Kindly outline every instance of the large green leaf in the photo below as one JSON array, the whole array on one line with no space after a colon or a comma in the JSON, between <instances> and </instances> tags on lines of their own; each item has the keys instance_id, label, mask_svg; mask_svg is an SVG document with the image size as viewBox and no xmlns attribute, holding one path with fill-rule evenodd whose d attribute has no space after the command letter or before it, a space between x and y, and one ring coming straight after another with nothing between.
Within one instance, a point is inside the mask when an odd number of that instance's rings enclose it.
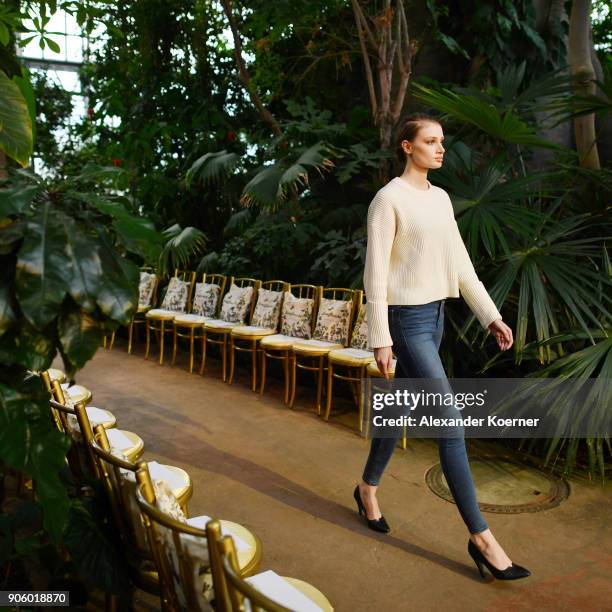
<instances>
[{"instance_id":1,"label":"large green leaf","mask_svg":"<svg viewBox=\"0 0 612 612\"><path fill-rule=\"evenodd\" d=\"M10 215L17 215L25 211L35 197L43 189L38 185L24 185L19 183L12 187L4 189L0 189L0 218L6 217Z\"/></svg>"},{"instance_id":2,"label":"large green leaf","mask_svg":"<svg viewBox=\"0 0 612 612\"><path fill-rule=\"evenodd\" d=\"M72 219L66 217L64 225L66 237L66 251L71 263L69 285L69 292L72 298L86 310L90 312L96 308L96 301L102 278L102 268L98 250L98 246L94 236L90 236L83 228L78 226Z\"/></svg>"},{"instance_id":3,"label":"large green leaf","mask_svg":"<svg viewBox=\"0 0 612 612\"><path fill-rule=\"evenodd\" d=\"M40 330L34 327L24 318L16 318L5 333L0 338L0 363L6 365L10 364L17 365L30 370L37 371L49 368L56 354L56 340L54 331L51 325Z\"/></svg>"},{"instance_id":4,"label":"large green leaf","mask_svg":"<svg viewBox=\"0 0 612 612\"><path fill-rule=\"evenodd\" d=\"M66 195L72 198L85 202L102 213L110 216L114 219L113 226L127 250L143 257L150 263L155 263L161 251L163 240L161 235L155 228L154 224L148 219L136 216L129 212L125 205L117 198L104 197L93 193L88 193L68 191Z\"/></svg>"},{"instance_id":5,"label":"large green leaf","mask_svg":"<svg viewBox=\"0 0 612 612\"><path fill-rule=\"evenodd\" d=\"M66 252L65 232L57 216L53 214L52 207L48 201L39 206L36 214L28 221L23 243L18 253L16 284L16 295L24 315L35 326L41 328L46 325L57 315L69 285L70 275L70 261Z\"/></svg>"},{"instance_id":6,"label":"large green leaf","mask_svg":"<svg viewBox=\"0 0 612 612\"><path fill-rule=\"evenodd\" d=\"M58 320L58 334L64 354L72 365L70 374L83 367L93 356L101 345L104 329L98 320L84 310L72 305L66 305L63 310Z\"/></svg>"},{"instance_id":7,"label":"large green leaf","mask_svg":"<svg viewBox=\"0 0 612 612\"><path fill-rule=\"evenodd\" d=\"M28 166L33 147L33 138L32 125L27 103L18 85L0 69L0 146L8 155L24 167Z\"/></svg>"},{"instance_id":8,"label":"large green leaf","mask_svg":"<svg viewBox=\"0 0 612 612\"><path fill-rule=\"evenodd\" d=\"M14 382L14 387L0 381L0 460L18 469L22 469L34 479L38 498L43 508L44 527L48 530L54 542L59 542L67 520L69 507L68 495L59 478L59 473L66 465L66 453L70 444L69 438L61 433L53 426L49 413L48 398L42 388L40 379L35 378L26 383Z\"/></svg>"},{"instance_id":9,"label":"large green leaf","mask_svg":"<svg viewBox=\"0 0 612 612\"><path fill-rule=\"evenodd\" d=\"M110 318L123 325L129 324L138 304L139 269L134 263L121 257L111 242L105 228L98 227L96 229L102 273L97 298L97 303L101 311Z\"/></svg>"}]
</instances>

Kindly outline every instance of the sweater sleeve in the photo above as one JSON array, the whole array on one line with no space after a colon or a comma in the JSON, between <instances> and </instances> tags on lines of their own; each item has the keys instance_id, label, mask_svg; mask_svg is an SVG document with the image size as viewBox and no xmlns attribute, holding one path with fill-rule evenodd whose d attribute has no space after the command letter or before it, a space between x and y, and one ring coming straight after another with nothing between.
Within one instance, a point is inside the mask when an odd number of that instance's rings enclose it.
<instances>
[{"instance_id":1,"label":"sweater sleeve","mask_svg":"<svg viewBox=\"0 0 612 612\"><path fill-rule=\"evenodd\" d=\"M368 343L370 348L387 347L393 344L389 329L388 318L387 286L388 282L389 263L395 234L395 213L391 204L378 192L372 201L368 209L367 230L367 249L363 281L367 300L366 307L368 330Z\"/></svg>"},{"instance_id":2,"label":"sweater sleeve","mask_svg":"<svg viewBox=\"0 0 612 612\"><path fill-rule=\"evenodd\" d=\"M502 318L494 302L488 293L484 285L479 279L474 269L472 262L468 253L456 221L453 215L453 229L455 241L455 250L458 259L459 279L459 289L462 296L470 309L479 321L485 331L491 323L496 320Z\"/></svg>"}]
</instances>

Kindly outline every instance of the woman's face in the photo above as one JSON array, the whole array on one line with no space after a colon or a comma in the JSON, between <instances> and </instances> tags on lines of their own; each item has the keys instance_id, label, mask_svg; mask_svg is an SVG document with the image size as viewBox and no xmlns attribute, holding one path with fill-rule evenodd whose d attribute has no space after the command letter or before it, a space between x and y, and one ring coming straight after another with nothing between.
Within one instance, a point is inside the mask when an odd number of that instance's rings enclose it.
<instances>
[{"instance_id":1,"label":"woman's face","mask_svg":"<svg viewBox=\"0 0 612 612\"><path fill-rule=\"evenodd\" d=\"M445 150L443 146L444 137L442 127L436 123L427 122L422 124L415 137L412 141L402 140L402 147L405 153L410 154L408 157L412 163L421 168L434 169L441 167Z\"/></svg>"}]
</instances>

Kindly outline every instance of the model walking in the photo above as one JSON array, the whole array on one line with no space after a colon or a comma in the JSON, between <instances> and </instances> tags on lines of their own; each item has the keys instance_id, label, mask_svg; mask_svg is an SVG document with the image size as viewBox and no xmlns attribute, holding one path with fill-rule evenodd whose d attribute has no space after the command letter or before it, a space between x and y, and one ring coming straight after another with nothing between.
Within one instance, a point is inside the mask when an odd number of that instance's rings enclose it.
<instances>
[{"instance_id":1,"label":"model walking","mask_svg":"<svg viewBox=\"0 0 612 612\"><path fill-rule=\"evenodd\" d=\"M493 333L501 350L508 350L513 344L512 330L502 321L501 315L475 272L456 223L450 198L445 190L433 186L427 179L428 170L441 168L444 153L442 125L434 118L420 113L408 117L400 131L397 143L397 156L405 166L402 176L393 179L378 191L369 207L367 224L368 238L364 280L367 304L369 342L381 372L388 378L394 352L397 359L395 378L436 378L449 383L438 353L443 332L445 298L462 296L482 326ZM467 550L484 578L484 566L498 579L518 579L531 575L528 570L512 562L494 537L480 511L470 470L462 427L455 438L438 438L441 465L450 490L470 534ZM380 532L389 532L389 526L379 510L376 494L381 477L396 447L397 438L373 438L363 475L363 479L353 492L360 514L364 515L369 527Z\"/></svg>"}]
</instances>

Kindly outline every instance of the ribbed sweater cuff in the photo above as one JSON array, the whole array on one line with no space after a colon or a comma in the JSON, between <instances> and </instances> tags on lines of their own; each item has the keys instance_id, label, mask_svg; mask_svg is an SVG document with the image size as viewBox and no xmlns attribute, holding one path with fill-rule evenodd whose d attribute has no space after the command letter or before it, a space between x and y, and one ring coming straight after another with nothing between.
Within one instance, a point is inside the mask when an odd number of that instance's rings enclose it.
<instances>
[{"instance_id":1,"label":"ribbed sweater cuff","mask_svg":"<svg viewBox=\"0 0 612 612\"><path fill-rule=\"evenodd\" d=\"M473 313L480 323L485 331L491 323L497 319L502 318L494 302L489 295L481 281L478 281L468 286L463 286L461 292L464 299Z\"/></svg>"},{"instance_id":2,"label":"ribbed sweater cuff","mask_svg":"<svg viewBox=\"0 0 612 612\"><path fill-rule=\"evenodd\" d=\"M388 302L375 302L367 301L366 308L368 324L368 344L371 349L382 347L389 347L394 345L390 334L388 320Z\"/></svg>"}]
</instances>

